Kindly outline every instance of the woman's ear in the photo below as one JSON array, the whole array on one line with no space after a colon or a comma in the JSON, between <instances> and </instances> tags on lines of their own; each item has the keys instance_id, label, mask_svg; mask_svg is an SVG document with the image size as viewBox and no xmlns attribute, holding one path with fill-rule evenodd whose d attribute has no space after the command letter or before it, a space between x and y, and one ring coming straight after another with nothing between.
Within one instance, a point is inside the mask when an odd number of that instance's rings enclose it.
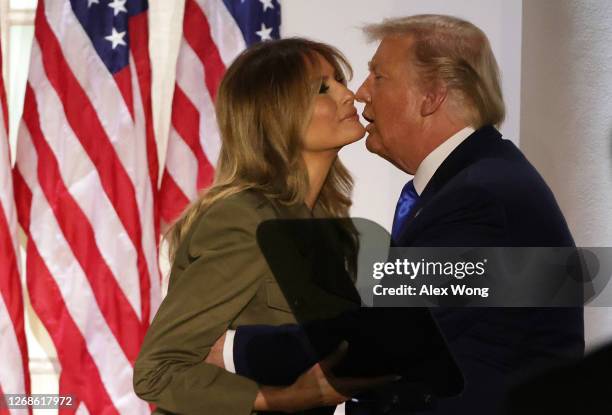
<instances>
[{"instance_id":1,"label":"woman's ear","mask_svg":"<svg viewBox=\"0 0 612 415\"><path fill-rule=\"evenodd\" d=\"M426 93L422 102L421 109L421 116L425 117L433 114L437 111L447 98L448 90L447 86L443 82L438 82L430 88L428 92Z\"/></svg>"}]
</instances>

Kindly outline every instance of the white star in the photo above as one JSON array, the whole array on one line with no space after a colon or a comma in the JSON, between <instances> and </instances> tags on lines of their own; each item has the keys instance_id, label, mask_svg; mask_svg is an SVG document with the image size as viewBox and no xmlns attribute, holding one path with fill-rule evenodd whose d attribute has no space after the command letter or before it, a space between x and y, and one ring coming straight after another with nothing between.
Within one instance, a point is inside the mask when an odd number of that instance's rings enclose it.
<instances>
[{"instance_id":1,"label":"white star","mask_svg":"<svg viewBox=\"0 0 612 415\"><path fill-rule=\"evenodd\" d=\"M104 38L112 43L112 47L113 51L118 45L128 46L127 45L124 39L123 39L126 33L125 31L123 32L117 32L115 28L113 26L112 30L112 34Z\"/></svg>"},{"instance_id":2,"label":"white star","mask_svg":"<svg viewBox=\"0 0 612 415\"><path fill-rule=\"evenodd\" d=\"M255 33L260 37L261 41L272 40L271 34L272 30L272 28L267 28L263 22L261 25L261 30L256 32Z\"/></svg>"},{"instance_id":3,"label":"white star","mask_svg":"<svg viewBox=\"0 0 612 415\"><path fill-rule=\"evenodd\" d=\"M88 0L88 8L92 6L94 4L99 4L99 0Z\"/></svg>"},{"instance_id":4,"label":"white star","mask_svg":"<svg viewBox=\"0 0 612 415\"><path fill-rule=\"evenodd\" d=\"M124 4L128 1L126 0L113 0L112 2L108 4L108 7L112 8L114 12L114 16L116 16L121 12L126 12L127 14L127 10Z\"/></svg>"},{"instance_id":5,"label":"white star","mask_svg":"<svg viewBox=\"0 0 612 415\"><path fill-rule=\"evenodd\" d=\"M272 0L259 0L262 4L263 9L264 13L268 8L273 9L274 9L274 5L272 4Z\"/></svg>"}]
</instances>

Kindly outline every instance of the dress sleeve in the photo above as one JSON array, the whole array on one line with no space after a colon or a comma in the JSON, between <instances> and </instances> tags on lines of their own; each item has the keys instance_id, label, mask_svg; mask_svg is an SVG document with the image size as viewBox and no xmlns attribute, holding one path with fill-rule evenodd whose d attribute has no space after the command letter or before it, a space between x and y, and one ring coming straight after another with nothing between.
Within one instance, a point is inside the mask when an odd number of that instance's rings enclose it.
<instances>
[{"instance_id":1,"label":"dress sleeve","mask_svg":"<svg viewBox=\"0 0 612 415\"><path fill-rule=\"evenodd\" d=\"M134 369L134 387L137 395L167 411L185 414L250 414L259 387L254 381L203 362L215 342L255 295L267 270L267 265L256 243L255 233L259 220L255 209L237 201L225 200L214 204L196 224L188 248L191 263L170 282L168 293L161 305L148 331Z\"/></svg>"}]
</instances>

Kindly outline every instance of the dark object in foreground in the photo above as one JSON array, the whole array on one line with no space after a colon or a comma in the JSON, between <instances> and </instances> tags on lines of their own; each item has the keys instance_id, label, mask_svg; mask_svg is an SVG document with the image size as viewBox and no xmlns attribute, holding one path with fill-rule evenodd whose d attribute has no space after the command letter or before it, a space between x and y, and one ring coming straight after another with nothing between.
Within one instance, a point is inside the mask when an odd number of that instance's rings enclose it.
<instances>
[{"instance_id":1,"label":"dark object in foreground","mask_svg":"<svg viewBox=\"0 0 612 415\"><path fill-rule=\"evenodd\" d=\"M301 373L333 351L343 339L349 342L345 358L334 371L335 376L368 377L391 375L402 375L402 380L359 396L360 403L385 406L389 401L397 408L414 409L415 402L433 403L435 397L459 395L463 388L463 378L429 310L420 308L402 310L379 308L362 308L360 298L350 277L350 262L354 253L351 249L350 225L346 221L330 220L275 220L262 223L257 232L259 245L292 311L300 324L273 328L262 326L240 327L236 334L234 355L237 372L262 384L275 385L292 383ZM410 322L410 327L405 327L405 322Z\"/></svg>"},{"instance_id":2,"label":"dark object in foreground","mask_svg":"<svg viewBox=\"0 0 612 415\"><path fill-rule=\"evenodd\" d=\"M506 408L506 415L537 415L547 413L559 415L598 414L612 414L612 378L611 374L612 362L612 344L611 344L590 354L576 364L551 370L531 378L512 389L508 397Z\"/></svg>"}]
</instances>

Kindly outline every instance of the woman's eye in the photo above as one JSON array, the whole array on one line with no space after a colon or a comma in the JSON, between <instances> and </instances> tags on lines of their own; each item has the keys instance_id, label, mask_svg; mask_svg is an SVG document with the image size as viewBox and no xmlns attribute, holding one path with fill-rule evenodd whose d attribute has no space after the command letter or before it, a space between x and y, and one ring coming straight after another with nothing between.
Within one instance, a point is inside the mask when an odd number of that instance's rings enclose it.
<instances>
[{"instance_id":1,"label":"woman's eye","mask_svg":"<svg viewBox=\"0 0 612 415\"><path fill-rule=\"evenodd\" d=\"M324 83L321 83L320 89L319 92L321 94L325 93L329 90L329 86Z\"/></svg>"},{"instance_id":2,"label":"woman's eye","mask_svg":"<svg viewBox=\"0 0 612 415\"><path fill-rule=\"evenodd\" d=\"M336 82L343 84L345 84L345 79L342 77L338 77L334 79L336 80Z\"/></svg>"}]
</instances>

